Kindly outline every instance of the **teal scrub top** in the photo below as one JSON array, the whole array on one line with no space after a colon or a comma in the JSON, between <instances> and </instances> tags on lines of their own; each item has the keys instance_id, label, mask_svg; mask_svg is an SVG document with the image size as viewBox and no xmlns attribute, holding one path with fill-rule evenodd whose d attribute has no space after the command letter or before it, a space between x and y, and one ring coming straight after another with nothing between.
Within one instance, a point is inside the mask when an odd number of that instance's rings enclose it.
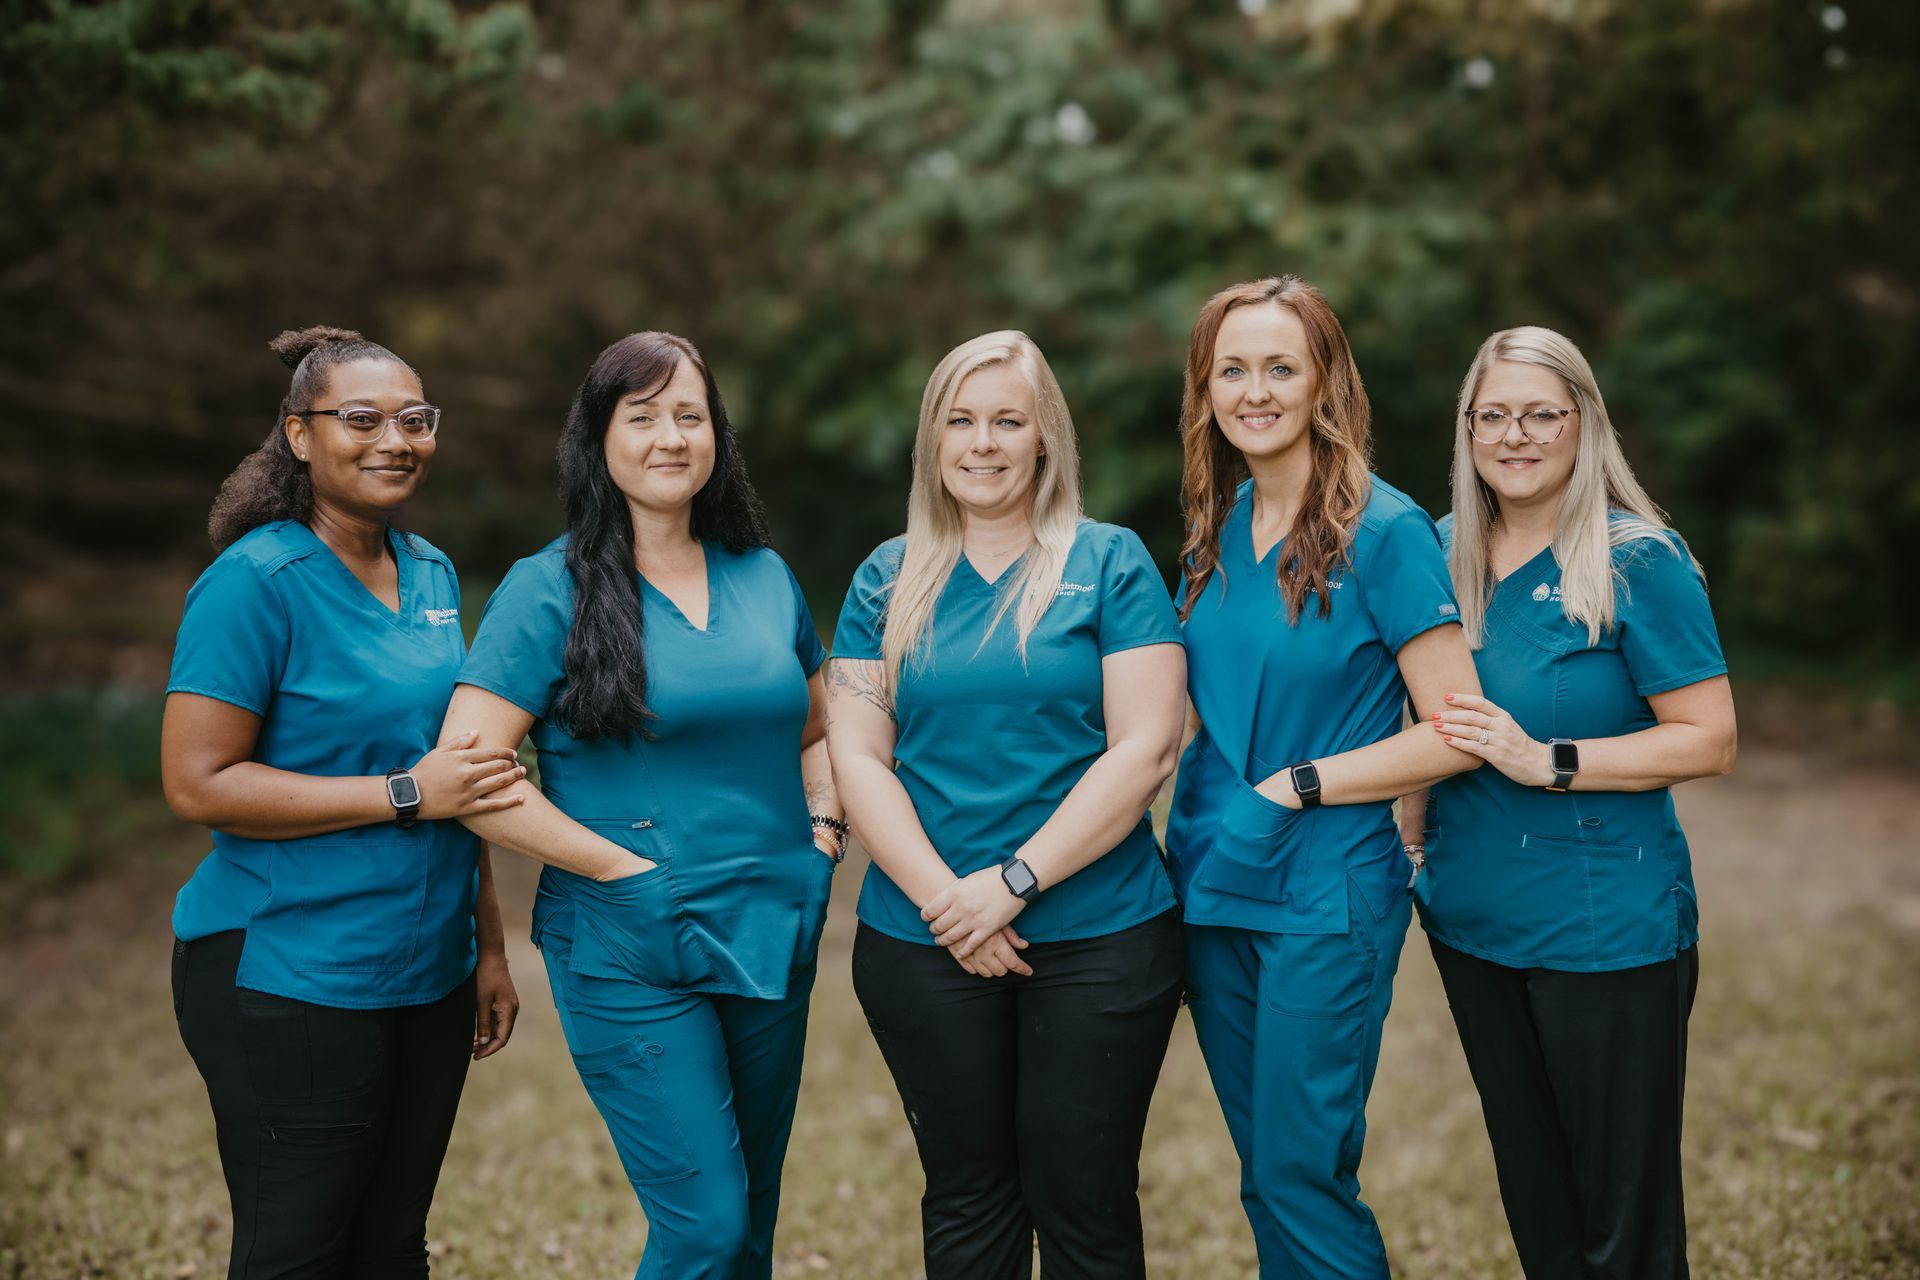
<instances>
[{"instance_id":1,"label":"teal scrub top","mask_svg":"<svg viewBox=\"0 0 1920 1280\"><path fill-rule=\"evenodd\" d=\"M958 877L1004 863L1039 830L1107 747L1101 660L1106 655L1149 645L1180 643L1179 628L1166 587L1140 539L1129 530L1088 520L1079 524L1055 598L1029 637L1025 664L1018 651L1014 608L986 635L1020 561L989 585L961 555L935 605L924 661L908 661L896 693L896 771L933 846ZM1170 910L1175 903L1150 822L1146 814L1117 846L1071 877L1046 889L1021 912L1015 929L1031 943L1109 935ZM848 592L833 641L836 659L881 660L887 598L904 557L905 538L884 542L860 565ZM874 864L864 880L856 912L864 923L896 939L932 946L935 942L912 900Z\"/></svg>"},{"instance_id":2,"label":"teal scrub top","mask_svg":"<svg viewBox=\"0 0 1920 1280\"><path fill-rule=\"evenodd\" d=\"M799 758L809 707L808 679L825 658L805 599L787 564L769 547L737 553L704 541L709 593L707 627L696 629L667 598L637 573L652 737L575 739L553 719L553 706L565 683L564 656L574 614L575 591L562 537L514 565L489 601L459 682L490 691L532 714L541 789L560 811L607 839L659 864L658 869L604 884L555 867L543 867L533 922L536 944L561 910L574 909L570 968L587 975L632 978L660 989L781 998L808 936L817 938L833 861L814 848Z\"/></svg>"},{"instance_id":3,"label":"teal scrub top","mask_svg":"<svg viewBox=\"0 0 1920 1280\"><path fill-rule=\"evenodd\" d=\"M458 580L448 557L416 536L388 531L398 572L399 610L389 610L305 524L278 520L250 531L219 556L189 591L167 688L234 704L262 718L253 759L276 769L313 776L370 776L413 765L434 746L464 653ZM394 1007L438 1001L473 971L478 840L457 821L421 821L408 830L386 821L305 838L267 840L214 831L212 850L177 896L172 928L185 941L236 928L247 932L236 981L242 987L323 1005L350 1008Z\"/></svg>"},{"instance_id":4,"label":"teal scrub top","mask_svg":"<svg viewBox=\"0 0 1920 1280\"><path fill-rule=\"evenodd\" d=\"M1698 912L1687 841L1676 817L1670 790L1552 792L1516 783L1489 767L1442 781L1430 790L1426 866L1415 889L1425 931L1450 947L1510 967L1597 972L1665 961L1697 942ZM1646 698L1727 672L1705 589L1678 534L1629 541L1613 548L1617 596L1616 624L1590 645L1586 627L1565 617L1559 565L1550 546L1497 584L1487 611L1484 643L1474 657L1485 694L1536 740L1610 738L1649 728L1658 722Z\"/></svg>"},{"instance_id":5,"label":"teal scrub top","mask_svg":"<svg viewBox=\"0 0 1920 1280\"><path fill-rule=\"evenodd\" d=\"M1259 795L1254 785L1293 763L1338 755L1399 733L1407 692L1395 657L1404 644L1433 627L1458 623L1458 609L1434 523L1411 499L1376 477L1351 542L1349 561L1329 574L1330 616L1320 617L1318 597L1308 596L1297 621L1289 624L1276 573L1285 538L1256 561L1252 545L1250 480L1242 483L1222 528L1219 565L1185 621L1190 695L1202 725L1182 757L1168 828L1168 847L1187 922L1276 933L1339 934L1348 930L1346 883L1351 874L1378 920L1407 892L1408 870L1389 801L1290 810Z\"/></svg>"}]
</instances>

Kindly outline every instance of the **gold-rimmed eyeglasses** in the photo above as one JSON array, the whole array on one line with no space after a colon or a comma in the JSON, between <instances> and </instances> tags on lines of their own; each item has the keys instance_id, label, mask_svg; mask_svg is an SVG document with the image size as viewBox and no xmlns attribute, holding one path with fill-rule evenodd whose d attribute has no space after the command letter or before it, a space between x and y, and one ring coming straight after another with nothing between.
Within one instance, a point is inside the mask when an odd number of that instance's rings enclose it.
<instances>
[{"instance_id":1,"label":"gold-rimmed eyeglasses","mask_svg":"<svg viewBox=\"0 0 1920 1280\"><path fill-rule=\"evenodd\" d=\"M1517 420L1525 437L1536 444L1550 444L1562 434L1572 409L1534 408L1516 416L1500 409L1466 410L1465 417L1473 438L1483 444L1497 443L1506 437L1512 424Z\"/></svg>"}]
</instances>

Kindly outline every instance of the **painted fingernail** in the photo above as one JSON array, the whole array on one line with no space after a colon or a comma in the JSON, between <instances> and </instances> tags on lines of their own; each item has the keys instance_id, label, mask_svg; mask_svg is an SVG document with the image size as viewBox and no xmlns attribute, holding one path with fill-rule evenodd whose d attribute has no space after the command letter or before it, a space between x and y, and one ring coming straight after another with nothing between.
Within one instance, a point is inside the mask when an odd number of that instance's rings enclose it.
<instances>
[{"instance_id":1,"label":"painted fingernail","mask_svg":"<svg viewBox=\"0 0 1920 1280\"><path fill-rule=\"evenodd\" d=\"M1449 694L1445 696L1445 700L1450 703L1455 700L1455 695Z\"/></svg>"}]
</instances>

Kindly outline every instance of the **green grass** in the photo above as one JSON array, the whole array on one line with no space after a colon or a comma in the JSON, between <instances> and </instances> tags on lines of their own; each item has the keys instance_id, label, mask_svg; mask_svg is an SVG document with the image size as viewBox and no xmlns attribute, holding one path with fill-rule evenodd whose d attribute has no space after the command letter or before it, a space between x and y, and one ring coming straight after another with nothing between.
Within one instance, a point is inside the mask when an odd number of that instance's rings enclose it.
<instances>
[{"instance_id":1,"label":"green grass","mask_svg":"<svg viewBox=\"0 0 1920 1280\"><path fill-rule=\"evenodd\" d=\"M1686 1144L1691 1250L1696 1275L1762 1280L1913 1277L1920 1268L1920 877L1909 837L1914 774L1868 776L1800 756L1749 752L1735 777L1682 789L1704 903L1702 989L1693 1022ZM9 981L0 1019L0 1278L217 1276L223 1274L227 1213L204 1092L171 1026L165 957L170 894L205 844L201 834L176 828L165 857L132 859L32 897L26 925L0 941ZM438 1276L469 1280L630 1276L645 1224L566 1056L536 955L524 942L532 868L503 856L503 884L525 1017L512 1046L474 1069L430 1226ZM851 994L847 973L854 863L843 871L822 962L778 1242L778 1276L900 1280L918 1272L918 1166L899 1104ZM1373 1101L1363 1184L1381 1219L1398 1276L1421 1280L1516 1277L1477 1104L1423 938L1409 937ZM1237 1167L1184 1015L1152 1110L1141 1176L1152 1275L1172 1280L1252 1276L1252 1243L1237 1202Z\"/></svg>"}]
</instances>

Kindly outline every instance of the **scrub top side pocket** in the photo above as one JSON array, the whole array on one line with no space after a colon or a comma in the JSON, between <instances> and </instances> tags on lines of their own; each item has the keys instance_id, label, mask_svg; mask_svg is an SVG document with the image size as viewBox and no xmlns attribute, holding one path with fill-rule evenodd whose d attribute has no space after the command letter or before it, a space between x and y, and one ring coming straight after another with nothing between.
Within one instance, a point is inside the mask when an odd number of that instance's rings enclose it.
<instances>
[{"instance_id":1,"label":"scrub top side pocket","mask_svg":"<svg viewBox=\"0 0 1920 1280\"><path fill-rule=\"evenodd\" d=\"M1304 812L1289 809L1266 798L1242 778L1236 777L1224 804L1209 856L1198 876L1205 888L1256 901L1291 906L1312 881L1311 829Z\"/></svg>"},{"instance_id":2,"label":"scrub top side pocket","mask_svg":"<svg viewBox=\"0 0 1920 1280\"><path fill-rule=\"evenodd\" d=\"M1643 846L1587 842L1529 833L1522 836L1522 861L1553 859L1585 889L1585 910L1573 912L1582 933L1575 954L1585 966L1626 967L1669 959L1679 950L1681 904L1675 861L1661 851Z\"/></svg>"},{"instance_id":3,"label":"scrub top side pocket","mask_svg":"<svg viewBox=\"0 0 1920 1280\"><path fill-rule=\"evenodd\" d=\"M379 973L405 970L415 961L427 899L431 846L426 838L392 841L307 839L276 845L271 862L272 905L280 911L292 907L294 970Z\"/></svg>"},{"instance_id":4,"label":"scrub top side pocket","mask_svg":"<svg viewBox=\"0 0 1920 1280\"><path fill-rule=\"evenodd\" d=\"M684 913L663 839L649 839L658 829L640 828L630 822L582 822L596 833L657 864L652 870L605 882L579 876L575 889L575 935L567 964L570 971L587 976L631 980L656 989L675 990L713 977L712 959L686 934Z\"/></svg>"},{"instance_id":5,"label":"scrub top side pocket","mask_svg":"<svg viewBox=\"0 0 1920 1280\"><path fill-rule=\"evenodd\" d=\"M796 949L792 965L795 970L803 969L816 960L829 910L829 905L836 862L815 850L808 854L814 865L809 867L806 896L802 906Z\"/></svg>"}]
</instances>

